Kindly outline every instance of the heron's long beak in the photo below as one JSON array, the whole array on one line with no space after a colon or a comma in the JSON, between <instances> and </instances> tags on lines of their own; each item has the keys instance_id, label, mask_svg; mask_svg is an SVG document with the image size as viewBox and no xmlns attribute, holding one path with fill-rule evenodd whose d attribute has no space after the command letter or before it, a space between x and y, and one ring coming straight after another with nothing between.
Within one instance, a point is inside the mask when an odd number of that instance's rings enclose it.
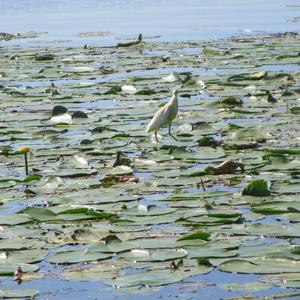
<instances>
[{"instance_id":1,"label":"heron's long beak","mask_svg":"<svg viewBox=\"0 0 300 300\"><path fill-rule=\"evenodd\" d=\"M180 86L179 86L174 89L176 90L173 90L173 95L178 95L179 90L180 88Z\"/></svg>"}]
</instances>

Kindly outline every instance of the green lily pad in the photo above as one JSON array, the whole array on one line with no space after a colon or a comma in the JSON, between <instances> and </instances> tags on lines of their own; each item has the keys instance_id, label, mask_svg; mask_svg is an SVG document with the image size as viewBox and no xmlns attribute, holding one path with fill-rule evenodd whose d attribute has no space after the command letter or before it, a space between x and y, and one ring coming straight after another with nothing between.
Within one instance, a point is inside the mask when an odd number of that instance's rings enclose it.
<instances>
[{"instance_id":1,"label":"green lily pad","mask_svg":"<svg viewBox=\"0 0 300 300\"><path fill-rule=\"evenodd\" d=\"M220 270L225 272L244 273L248 274L252 273L261 274L290 273L298 271L300 262L293 260L286 259L280 258L264 258L266 257L259 258L255 258L255 257L248 260L235 259L224 263L219 266Z\"/></svg>"},{"instance_id":2,"label":"green lily pad","mask_svg":"<svg viewBox=\"0 0 300 300\"><path fill-rule=\"evenodd\" d=\"M38 268L36 265L19 263L1 263L0 266L0 276L12 276L15 272L18 267L21 267L22 271L25 272L34 272L38 270Z\"/></svg>"},{"instance_id":3,"label":"green lily pad","mask_svg":"<svg viewBox=\"0 0 300 300\"><path fill-rule=\"evenodd\" d=\"M138 286L162 286L174 283L179 282L183 279L182 273L170 270L155 270L153 271L143 272L139 272L134 274L130 274L118 277L112 281L110 281L111 285L116 286L121 288L125 287Z\"/></svg>"},{"instance_id":4,"label":"green lily pad","mask_svg":"<svg viewBox=\"0 0 300 300\"><path fill-rule=\"evenodd\" d=\"M260 197L269 196L270 194L269 188L268 187L268 183L264 180L257 180L248 184L247 187L244 188L242 194L244 195L248 195Z\"/></svg>"},{"instance_id":5,"label":"green lily pad","mask_svg":"<svg viewBox=\"0 0 300 300\"><path fill-rule=\"evenodd\" d=\"M200 231L196 232L190 233L178 239L178 241L191 240L197 239L204 240L208 240L211 235L211 234L207 232L203 232Z\"/></svg>"},{"instance_id":6,"label":"green lily pad","mask_svg":"<svg viewBox=\"0 0 300 300\"><path fill-rule=\"evenodd\" d=\"M257 72L248 74L242 74L230 76L227 80L230 81L234 81L251 80L260 80L264 78L268 75L268 72L266 71L261 71Z\"/></svg>"},{"instance_id":7,"label":"green lily pad","mask_svg":"<svg viewBox=\"0 0 300 300\"><path fill-rule=\"evenodd\" d=\"M3 299L11 299L20 298L24 299L25 298L29 298L31 299L39 294L39 292L38 290L30 289L17 289L13 290L0 290L0 298Z\"/></svg>"},{"instance_id":8,"label":"green lily pad","mask_svg":"<svg viewBox=\"0 0 300 300\"><path fill-rule=\"evenodd\" d=\"M43 221L52 220L56 218L56 214L50 210L45 208L30 207L21 211L22 214L28 215L33 219L39 221Z\"/></svg>"},{"instance_id":9,"label":"green lily pad","mask_svg":"<svg viewBox=\"0 0 300 300\"><path fill-rule=\"evenodd\" d=\"M12 225L10 226L24 224L32 222L33 220L30 216L19 214L17 215L1 215L0 221L0 225Z\"/></svg>"},{"instance_id":10,"label":"green lily pad","mask_svg":"<svg viewBox=\"0 0 300 300\"><path fill-rule=\"evenodd\" d=\"M58 252L48 258L49 262L57 264L72 264L86 262L104 260L112 257L112 254L106 254L98 252L89 251L87 247L86 249L70 250Z\"/></svg>"},{"instance_id":11,"label":"green lily pad","mask_svg":"<svg viewBox=\"0 0 300 300\"><path fill-rule=\"evenodd\" d=\"M44 246L45 244L45 242L37 240L33 240L15 239L4 239L0 240L0 250L16 250L29 249L40 248Z\"/></svg>"},{"instance_id":12,"label":"green lily pad","mask_svg":"<svg viewBox=\"0 0 300 300\"><path fill-rule=\"evenodd\" d=\"M254 282L249 282L245 283L233 283L223 284L222 283L221 288L229 291L236 291L250 293L267 290L271 288L271 285L265 284L266 283Z\"/></svg>"},{"instance_id":13,"label":"green lily pad","mask_svg":"<svg viewBox=\"0 0 300 300\"><path fill-rule=\"evenodd\" d=\"M49 53L50 54L36 54L34 57L35 60L38 61L45 61L54 60L55 56L54 55Z\"/></svg>"}]
</instances>

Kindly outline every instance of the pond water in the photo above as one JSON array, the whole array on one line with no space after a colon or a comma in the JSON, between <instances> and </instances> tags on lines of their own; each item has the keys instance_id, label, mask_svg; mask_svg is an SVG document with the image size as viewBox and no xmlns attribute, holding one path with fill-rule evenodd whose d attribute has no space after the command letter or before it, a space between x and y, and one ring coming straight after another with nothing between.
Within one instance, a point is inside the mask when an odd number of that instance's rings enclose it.
<instances>
[{"instance_id":1,"label":"pond water","mask_svg":"<svg viewBox=\"0 0 300 300\"><path fill-rule=\"evenodd\" d=\"M299 30L299 23L294 21L300 13L299 7L293 5L294 1L280 0L268 0L264 1L258 0L188 0L184 1L176 0L156 0L152 1L138 0L88 0L84 1L76 0L12 0L8 1L1 1L0 18L0 28L2 32L21 32L28 31L49 32L33 40L37 46L52 41L62 42L69 45L96 44L109 44L117 39L142 33L146 36L160 36L161 40L168 41L194 39L213 39L236 34L249 34L265 32L279 32ZM87 32L110 32L102 37L77 37L78 33ZM33 41L29 39L16 42L28 44Z\"/></svg>"},{"instance_id":2,"label":"pond water","mask_svg":"<svg viewBox=\"0 0 300 300\"><path fill-rule=\"evenodd\" d=\"M298 116L290 111L288 105L298 107L300 101L294 96L299 90L298 58L299 36L285 35L277 37L268 33L299 31L297 20L300 10L292 1L198 0L177 1L167 0L155 1L137 0L120 1L94 0L11 0L1 1L0 18L0 31L12 33L33 31L46 32L34 38L0 41L0 80L0 146L10 147L6 157L1 151L0 212L0 260L4 260L5 240L16 239L16 244L27 243L25 249L10 250L8 255L15 255L18 263L23 261L39 266L37 274L44 277L30 278L18 285L11 275L0 277L1 289L35 289L39 291L38 299L218 299L239 296L263 297L298 292L297 285L291 277L287 282L291 288L271 277L264 278L263 261L259 260L257 269L251 272L252 262L245 269L245 274L236 274L234 259L256 259L256 250L275 262L286 261L291 272L299 261L299 254L292 252L299 243L299 225L297 215L300 205L292 196L300 192L295 186L299 179L299 136L285 133L290 128L297 130ZM182 282L154 288L141 283L120 289L115 287L101 268L117 268L112 280L146 270L170 270L170 260L142 262L126 256L131 251L118 251L103 262L86 259L90 249L86 249L78 264L69 263L67 256L61 265L58 258L62 250L76 251L83 245L91 245L91 249L108 234L114 232L122 240L121 245L133 240L154 239L157 244L169 238L178 243L178 238L188 232L206 230L211 236L213 256L205 252L195 255L192 240L187 245L190 252L184 262L184 272L195 271L197 257L209 259L208 269L207 273L198 271L191 276L183 276ZM170 98L170 91L176 83L167 83L161 78L174 71L179 72L183 79L189 71L192 79L181 89L179 115L173 124L179 142L167 138L165 130L160 131L161 145L156 145L144 131L145 125L158 107ZM134 161L132 176L139 179L138 184L121 183L110 186L101 186L104 175L113 174L112 163L119 149L123 151ZM207 175L201 183L198 175L188 176L186 171L195 172L230 159L245 162L246 172L220 176ZM74 119L72 124L49 124L50 112L54 105L66 105L71 112L80 109L87 112L89 119ZM143 52L138 49L95 48L82 49L84 44L99 46L110 45L136 36L140 31L154 44L146 43ZM249 180L262 178L272 182L271 197L247 197L241 192ZM234 150L239 138L232 144L232 130L251 129L264 124L267 130L258 129L255 148L241 135L247 149ZM22 157L17 151L23 145L31 147L30 170L42 175L26 183ZM72 211L74 202L81 210L87 206L95 213L108 212L114 214L114 220L110 222ZM128 95L120 92L107 94L113 86L135 85L138 91L153 91L153 94ZM229 147L200 147L198 141L201 136L209 136ZM249 101L249 96L244 87L255 84L257 101ZM219 101L233 95L244 100L236 106ZM278 103L269 103L265 96L266 89L275 90ZM79 151L89 162L79 166L71 160ZM37 60L37 53L47 53L48 46L55 58L48 60ZM217 39L231 36L250 36L254 34L260 36L246 40ZM79 280L83 268L96 269L94 278L85 275ZM101 65L112 66L113 74L102 74L99 69ZM284 93L280 87L290 79L288 72L295 79ZM77 36L83 32L104 32L103 36ZM245 77L245 72L260 77L259 71L266 71L261 80ZM283 151L293 147L295 156L275 152L278 148ZM218 50L219 54L202 54L205 47ZM48 93L52 81L58 88L59 94ZM207 89L199 91L198 79L204 79ZM24 257L23 251L38 251L35 257ZM92 68L86 72L71 72L84 65ZM35 206L39 213L23 211L28 206ZM171 55L171 62L161 62L162 55ZM20 211L24 213L25 225L18 219ZM232 75L239 77L235 86L230 79ZM231 289L222 284L242 284ZM272 197L280 203L272 207ZM234 264L226 269L226 259ZM152 215L151 207L159 211ZM255 211L266 204L265 210ZM285 268L279 264L278 273ZM286 104L286 112L279 111ZM291 202L281 204L283 198ZM186 40L196 40L195 45ZM290 164L293 174L285 164ZM287 57L278 59L283 53Z\"/></svg>"}]
</instances>

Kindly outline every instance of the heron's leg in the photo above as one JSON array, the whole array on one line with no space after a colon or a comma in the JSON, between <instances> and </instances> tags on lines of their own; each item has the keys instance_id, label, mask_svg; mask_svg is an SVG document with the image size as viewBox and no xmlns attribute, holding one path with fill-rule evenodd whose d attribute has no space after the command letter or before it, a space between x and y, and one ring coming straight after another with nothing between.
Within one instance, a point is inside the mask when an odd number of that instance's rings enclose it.
<instances>
[{"instance_id":1,"label":"heron's leg","mask_svg":"<svg viewBox=\"0 0 300 300\"><path fill-rule=\"evenodd\" d=\"M158 143L157 132L156 130L155 132L155 138L157 143Z\"/></svg>"},{"instance_id":2,"label":"heron's leg","mask_svg":"<svg viewBox=\"0 0 300 300\"><path fill-rule=\"evenodd\" d=\"M168 133L176 142L177 140L177 138L171 134L171 122L168 127Z\"/></svg>"}]
</instances>

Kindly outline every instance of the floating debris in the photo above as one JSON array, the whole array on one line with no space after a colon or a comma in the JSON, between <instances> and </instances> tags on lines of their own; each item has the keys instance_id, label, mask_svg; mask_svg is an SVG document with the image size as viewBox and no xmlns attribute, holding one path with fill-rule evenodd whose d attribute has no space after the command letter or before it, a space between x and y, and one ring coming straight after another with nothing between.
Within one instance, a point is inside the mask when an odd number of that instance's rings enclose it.
<instances>
[{"instance_id":1,"label":"floating debris","mask_svg":"<svg viewBox=\"0 0 300 300\"><path fill-rule=\"evenodd\" d=\"M118 43L116 47L129 47L137 45L142 44L142 34L140 33L137 39L137 40L129 42L122 43Z\"/></svg>"}]
</instances>

